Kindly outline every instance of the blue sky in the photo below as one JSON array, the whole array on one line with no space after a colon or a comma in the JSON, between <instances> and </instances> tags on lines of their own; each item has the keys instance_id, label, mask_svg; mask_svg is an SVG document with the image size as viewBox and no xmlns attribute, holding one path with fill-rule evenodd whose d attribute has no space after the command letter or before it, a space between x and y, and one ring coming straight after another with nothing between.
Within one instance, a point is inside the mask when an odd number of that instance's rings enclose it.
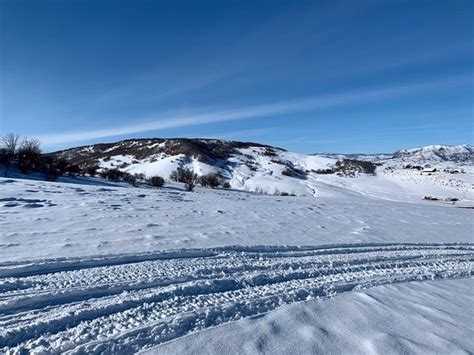
<instances>
[{"instance_id":1,"label":"blue sky","mask_svg":"<svg viewBox=\"0 0 474 355\"><path fill-rule=\"evenodd\" d=\"M238 0L220 1L174 1L0 0L0 101L0 133L12 132L40 138L46 151L95 142L107 142L136 137L211 137L268 143L299 152L390 152L402 148L433 144L454 144L473 143L473 62L473 1L444 1L302 1Z\"/></svg>"}]
</instances>

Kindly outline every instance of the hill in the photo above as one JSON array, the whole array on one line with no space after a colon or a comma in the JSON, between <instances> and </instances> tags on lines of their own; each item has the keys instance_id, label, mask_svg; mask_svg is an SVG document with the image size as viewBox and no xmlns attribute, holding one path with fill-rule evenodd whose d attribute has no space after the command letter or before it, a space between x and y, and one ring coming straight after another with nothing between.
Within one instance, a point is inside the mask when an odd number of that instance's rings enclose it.
<instances>
[{"instance_id":1,"label":"hill","mask_svg":"<svg viewBox=\"0 0 474 355\"><path fill-rule=\"evenodd\" d=\"M409 190L419 198L424 194L432 194L450 197L472 192L470 180L471 174L451 174L453 167L463 167L455 172L470 172L473 164L473 147L469 145L455 146L444 146L438 145L397 151L393 154L317 154L309 155L289 152L284 149L258 143L203 139L175 138L177 139L140 139L126 140L114 143L89 145L51 153L56 157L64 158L75 164L86 166L94 165L101 169L117 169L133 174L143 174L148 177L159 175L168 180L172 172L179 168L191 169L200 176L210 173L216 173L234 189L271 194L317 195L323 183L370 193L375 190L396 190L402 187L405 191ZM420 167L431 166L438 166L437 173L431 176L425 176L418 170L406 169L412 166ZM348 180L347 177L359 178L355 180Z\"/></svg>"}]
</instances>

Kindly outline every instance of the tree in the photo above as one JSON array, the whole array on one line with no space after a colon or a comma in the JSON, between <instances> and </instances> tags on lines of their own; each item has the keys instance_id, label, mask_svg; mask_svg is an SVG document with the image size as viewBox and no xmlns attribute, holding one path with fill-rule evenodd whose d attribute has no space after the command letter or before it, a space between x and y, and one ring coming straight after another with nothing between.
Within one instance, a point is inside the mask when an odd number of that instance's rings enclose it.
<instances>
[{"instance_id":1,"label":"tree","mask_svg":"<svg viewBox=\"0 0 474 355\"><path fill-rule=\"evenodd\" d=\"M11 155L12 156L14 156L17 150L20 140L20 136L17 134L11 133L9 133L2 137L2 144L7 153Z\"/></svg>"},{"instance_id":2,"label":"tree","mask_svg":"<svg viewBox=\"0 0 474 355\"><path fill-rule=\"evenodd\" d=\"M19 147L18 152L18 167L21 173L28 174L32 171L36 171L39 169L41 153L40 145L40 141L37 139L32 139L24 138Z\"/></svg>"},{"instance_id":3,"label":"tree","mask_svg":"<svg viewBox=\"0 0 474 355\"><path fill-rule=\"evenodd\" d=\"M41 148L40 150L41 143L39 139L33 138L24 138L21 143L20 145L20 149L34 151L38 153L41 153Z\"/></svg>"},{"instance_id":4,"label":"tree","mask_svg":"<svg viewBox=\"0 0 474 355\"><path fill-rule=\"evenodd\" d=\"M17 150L18 144L20 137L16 134L10 133L2 137L1 142L3 147L0 150L0 164L4 165L6 168L6 175Z\"/></svg>"}]
</instances>

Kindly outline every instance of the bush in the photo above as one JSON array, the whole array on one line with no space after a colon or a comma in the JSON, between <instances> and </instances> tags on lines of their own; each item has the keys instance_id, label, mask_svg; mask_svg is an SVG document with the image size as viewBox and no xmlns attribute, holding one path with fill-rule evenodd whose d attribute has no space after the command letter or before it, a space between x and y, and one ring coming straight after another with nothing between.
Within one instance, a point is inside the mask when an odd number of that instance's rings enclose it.
<instances>
[{"instance_id":1,"label":"bush","mask_svg":"<svg viewBox=\"0 0 474 355\"><path fill-rule=\"evenodd\" d=\"M266 148L264 152L263 153L264 156L268 156L272 157L276 156L276 155L275 151L271 148Z\"/></svg>"},{"instance_id":2,"label":"bush","mask_svg":"<svg viewBox=\"0 0 474 355\"><path fill-rule=\"evenodd\" d=\"M13 158L13 157L7 149L3 148L1 148L0 151L0 164L5 166L8 168L10 165Z\"/></svg>"},{"instance_id":3,"label":"bush","mask_svg":"<svg viewBox=\"0 0 474 355\"><path fill-rule=\"evenodd\" d=\"M60 176L64 174L69 164L65 159L56 159L51 156L44 156L41 160L41 169L44 175L46 180L51 181L56 181Z\"/></svg>"},{"instance_id":4,"label":"bush","mask_svg":"<svg viewBox=\"0 0 474 355\"><path fill-rule=\"evenodd\" d=\"M172 172L170 176L171 179L175 181L184 183L187 191L193 191L197 181L198 181L198 176L192 170L188 169L178 168L177 170Z\"/></svg>"},{"instance_id":5,"label":"bush","mask_svg":"<svg viewBox=\"0 0 474 355\"><path fill-rule=\"evenodd\" d=\"M231 188L231 187L230 183L226 181L225 183L224 181L223 188L227 189Z\"/></svg>"},{"instance_id":6,"label":"bush","mask_svg":"<svg viewBox=\"0 0 474 355\"><path fill-rule=\"evenodd\" d=\"M95 165L90 165L92 166L88 166L85 170L87 174L91 177L95 177L96 176L98 167Z\"/></svg>"},{"instance_id":7,"label":"bush","mask_svg":"<svg viewBox=\"0 0 474 355\"><path fill-rule=\"evenodd\" d=\"M196 180L197 179L197 175L191 170L190 169L178 168L177 170L173 171L170 175L170 179L177 182L186 183L192 180Z\"/></svg>"},{"instance_id":8,"label":"bush","mask_svg":"<svg viewBox=\"0 0 474 355\"><path fill-rule=\"evenodd\" d=\"M273 195L277 196L281 196L285 197L290 196L296 196L296 194L294 192L290 193L283 191L282 192L277 188L275 188Z\"/></svg>"},{"instance_id":9,"label":"bush","mask_svg":"<svg viewBox=\"0 0 474 355\"><path fill-rule=\"evenodd\" d=\"M170 180L177 182L179 181L178 172L179 171L175 170L171 172L170 177L169 175Z\"/></svg>"},{"instance_id":10,"label":"bush","mask_svg":"<svg viewBox=\"0 0 474 355\"><path fill-rule=\"evenodd\" d=\"M144 173L136 173L134 174L137 180L145 180L146 177Z\"/></svg>"},{"instance_id":11,"label":"bush","mask_svg":"<svg viewBox=\"0 0 474 355\"><path fill-rule=\"evenodd\" d=\"M121 178L123 181L135 186L137 181L137 180L136 176L127 172L122 172L122 178Z\"/></svg>"},{"instance_id":12,"label":"bush","mask_svg":"<svg viewBox=\"0 0 474 355\"><path fill-rule=\"evenodd\" d=\"M314 172L317 174L321 174L325 175L332 174L336 172L334 169L326 168L328 169L319 169Z\"/></svg>"},{"instance_id":13,"label":"bush","mask_svg":"<svg viewBox=\"0 0 474 355\"><path fill-rule=\"evenodd\" d=\"M28 174L33 171L39 170L41 153L40 144L39 140L35 139L29 139L25 138L22 142L18 151L18 167L21 173Z\"/></svg>"},{"instance_id":14,"label":"bush","mask_svg":"<svg viewBox=\"0 0 474 355\"><path fill-rule=\"evenodd\" d=\"M135 185L137 181L137 177L134 175L127 172L123 172L116 168L112 169L104 169L100 174L101 177L107 180L117 182L121 181L126 182L130 184Z\"/></svg>"},{"instance_id":15,"label":"bush","mask_svg":"<svg viewBox=\"0 0 474 355\"><path fill-rule=\"evenodd\" d=\"M123 176L123 172L117 169L104 169L100 174L101 177L107 180L112 181L119 181L121 180Z\"/></svg>"},{"instance_id":16,"label":"bush","mask_svg":"<svg viewBox=\"0 0 474 355\"><path fill-rule=\"evenodd\" d=\"M185 189L190 192L193 191L196 184L195 181L190 181L185 183Z\"/></svg>"},{"instance_id":17,"label":"bush","mask_svg":"<svg viewBox=\"0 0 474 355\"><path fill-rule=\"evenodd\" d=\"M74 178L81 173L81 171L80 167L76 164L71 164L67 166L66 171L69 176L73 178Z\"/></svg>"},{"instance_id":18,"label":"bush","mask_svg":"<svg viewBox=\"0 0 474 355\"><path fill-rule=\"evenodd\" d=\"M220 184L220 179L218 174L216 173L210 173L206 175L200 177L199 181L202 186L205 187L217 188Z\"/></svg>"},{"instance_id":19,"label":"bush","mask_svg":"<svg viewBox=\"0 0 474 355\"><path fill-rule=\"evenodd\" d=\"M355 174L360 173L375 175L377 166L374 163L366 161L362 161L351 159L344 159L341 161L336 161L336 170L347 176L355 176Z\"/></svg>"},{"instance_id":20,"label":"bush","mask_svg":"<svg viewBox=\"0 0 474 355\"><path fill-rule=\"evenodd\" d=\"M160 188L164 186L165 181L162 177L158 176L152 176L148 181L148 182L151 186Z\"/></svg>"}]
</instances>

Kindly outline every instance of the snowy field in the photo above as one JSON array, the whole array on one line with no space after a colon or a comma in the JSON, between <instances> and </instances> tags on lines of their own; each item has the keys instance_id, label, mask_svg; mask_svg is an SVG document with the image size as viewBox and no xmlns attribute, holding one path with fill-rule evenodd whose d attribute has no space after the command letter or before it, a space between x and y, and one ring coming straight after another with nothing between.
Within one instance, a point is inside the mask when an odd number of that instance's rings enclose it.
<instances>
[{"instance_id":1,"label":"snowy field","mask_svg":"<svg viewBox=\"0 0 474 355\"><path fill-rule=\"evenodd\" d=\"M49 182L0 177L0 352L31 350L42 353L126 353L144 350L166 353L283 353L288 352L355 353L474 353L471 336L472 262L474 256L472 210L443 202L422 201L416 188L397 189L391 180L383 187L361 178L320 179L316 197L287 197L260 195L243 191L198 189L191 193L183 191L182 186L169 184L163 189L139 188L82 178L73 181ZM417 331L409 331L414 323Z\"/></svg>"},{"instance_id":2,"label":"snowy field","mask_svg":"<svg viewBox=\"0 0 474 355\"><path fill-rule=\"evenodd\" d=\"M184 191L182 185L176 184L163 189L137 188L126 185L103 184L98 180L83 180L92 185L0 178L0 224L3 232L0 241L0 258L3 262L46 258L77 257L110 254L132 253L171 249L212 247L234 245L317 245L353 243L409 243L472 242L472 210L441 202L432 202L406 197L409 203L364 195L347 188L321 184L320 197L280 197L220 189L213 190L198 188L192 193ZM365 178L351 179L340 179L347 184L368 184ZM393 199L398 199L399 195L392 189ZM400 196L407 193L402 190Z\"/></svg>"}]
</instances>

